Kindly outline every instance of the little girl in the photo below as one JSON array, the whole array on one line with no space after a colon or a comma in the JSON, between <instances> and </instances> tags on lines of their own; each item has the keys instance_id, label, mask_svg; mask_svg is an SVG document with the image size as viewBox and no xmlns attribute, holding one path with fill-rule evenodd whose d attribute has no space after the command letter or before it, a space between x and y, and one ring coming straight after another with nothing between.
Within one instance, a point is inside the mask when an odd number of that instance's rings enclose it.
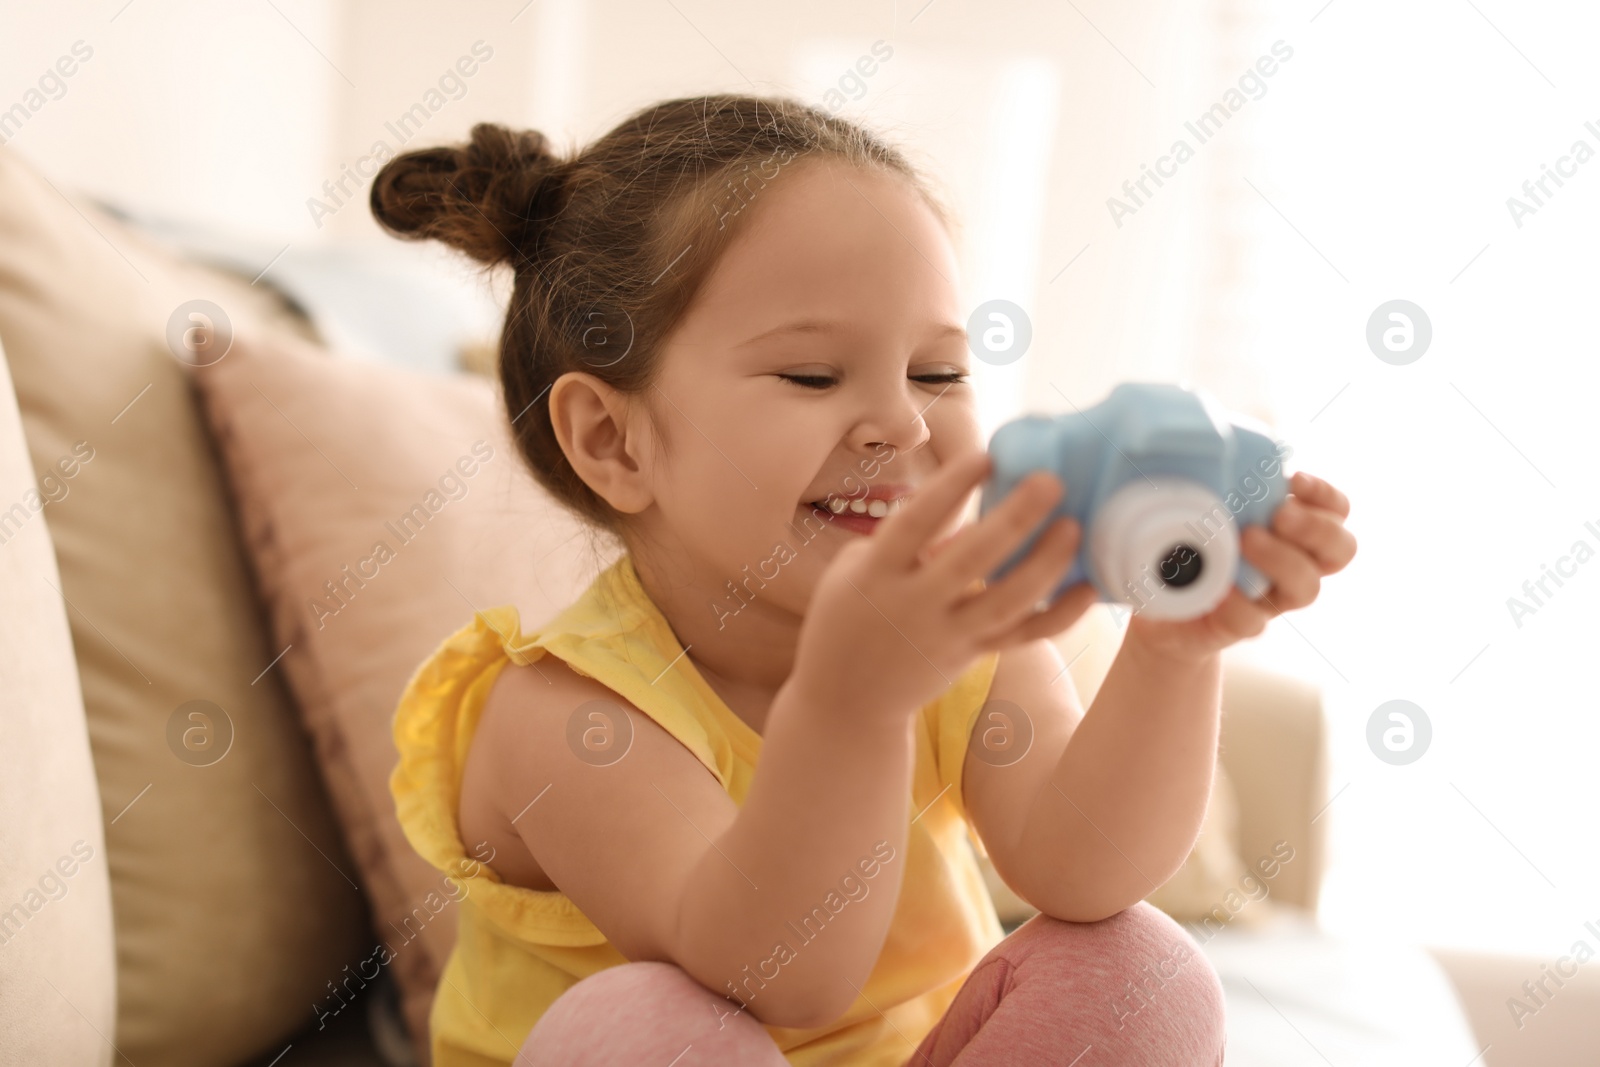
<instances>
[{"instance_id":1,"label":"little girl","mask_svg":"<svg viewBox=\"0 0 1600 1067\"><path fill-rule=\"evenodd\" d=\"M1270 529L1245 530L1242 554L1272 581L1259 600L1233 593L1205 618L1179 623L1134 616L1103 686L1085 714L1052 643L1096 598L1080 584L1040 609L1079 547L1076 523L1051 522L1022 564L993 584L983 579L1045 521L1063 488L1050 474L1033 474L979 522L961 520L990 469L978 423L949 216L902 154L859 126L792 100L726 95L673 100L642 110L572 158L559 158L540 134L479 124L466 145L409 152L387 163L373 184L371 209L390 233L438 240L515 272L498 363L517 448L545 488L622 549L575 604L529 630L511 605L478 612L415 671L396 711L393 792L409 841L463 886L457 934L430 1016L434 1067L712 1064L877 1067L1016 1064L1220 1065L1225 1025L1219 983L1195 941L1143 899L1182 865L1202 825L1219 737L1220 650L1316 597L1320 581L1353 557L1344 495L1301 473ZM1004 937L974 858L973 842L1039 915Z\"/></svg>"}]
</instances>

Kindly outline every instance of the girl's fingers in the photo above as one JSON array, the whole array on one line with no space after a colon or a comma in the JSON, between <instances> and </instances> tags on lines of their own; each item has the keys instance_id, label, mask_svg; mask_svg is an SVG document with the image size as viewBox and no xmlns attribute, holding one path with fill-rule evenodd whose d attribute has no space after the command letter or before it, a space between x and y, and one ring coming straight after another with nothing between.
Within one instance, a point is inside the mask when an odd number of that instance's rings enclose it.
<instances>
[{"instance_id":1,"label":"girl's fingers","mask_svg":"<svg viewBox=\"0 0 1600 1067\"><path fill-rule=\"evenodd\" d=\"M1261 634L1272 617L1279 613L1272 606L1277 600L1276 592L1269 590L1265 596L1257 600L1250 599L1237 588L1233 588L1207 619L1212 628L1233 637L1254 637Z\"/></svg>"},{"instance_id":2,"label":"girl's fingers","mask_svg":"<svg viewBox=\"0 0 1600 1067\"><path fill-rule=\"evenodd\" d=\"M1022 621L989 642L990 649L1004 649L1042 638L1047 638L1062 632L1072 625L1098 601L1098 594L1091 584L1083 582L1068 588L1047 610L1024 617Z\"/></svg>"},{"instance_id":3,"label":"girl's fingers","mask_svg":"<svg viewBox=\"0 0 1600 1067\"><path fill-rule=\"evenodd\" d=\"M986 578L1036 530L1060 500L1065 488L1055 476L1047 472L1035 471L1022 478L1001 501L977 522L963 528L950 543L942 548L933 565L956 582L964 584L978 578Z\"/></svg>"},{"instance_id":4,"label":"girl's fingers","mask_svg":"<svg viewBox=\"0 0 1600 1067\"><path fill-rule=\"evenodd\" d=\"M1301 547L1315 559L1324 574L1332 574L1344 568L1352 559L1356 550L1355 538L1334 513L1320 506L1312 506L1300 499L1292 497L1284 501L1273 516L1271 527L1276 534Z\"/></svg>"},{"instance_id":5,"label":"girl's fingers","mask_svg":"<svg viewBox=\"0 0 1600 1067\"><path fill-rule=\"evenodd\" d=\"M1251 526L1245 532L1241 547L1244 558L1259 569L1271 584L1263 601L1275 614L1304 607L1312 603L1320 591L1321 576L1316 562L1300 548L1260 527Z\"/></svg>"},{"instance_id":6,"label":"girl's fingers","mask_svg":"<svg viewBox=\"0 0 1600 1067\"><path fill-rule=\"evenodd\" d=\"M1249 600L1235 590L1222 621L1231 627L1231 632L1248 637L1256 637L1263 633L1271 619L1280 613L1264 598L1258 602Z\"/></svg>"},{"instance_id":7,"label":"girl's fingers","mask_svg":"<svg viewBox=\"0 0 1600 1067\"><path fill-rule=\"evenodd\" d=\"M964 505L972 489L988 475L991 462L987 452L975 451L954 457L913 493L900 511L883 521L870 539L873 549L884 563L901 570L911 569L923 550L954 513Z\"/></svg>"},{"instance_id":8,"label":"girl's fingers","mask_svg":"<svg viewBox=\"0 0 1600 1067\"><path fill-rule=\"evenodd\" d=\"M1032 612L1035 605L1049 594L1061 580L1070 566L1079 546L1081 531L1077 523L1066 519L1058 519L1048 525L1025 558L1002 578L968 599L957 611L965 625L979 632L989 633L1009 628Z\"/></svg>"},{"instance_id":9,"label":"girl's fingers","mask_svg":"<svg viewBox=\"0 0 1600 1067\"><path fill-rule=\"evenodd\" d=\"M1346 495L1326 481L1300 470L1292 476L1290 484L1291 491L1304 502L1333 512L1342 519L1348 517L1350 509L1349 501Z\"/></svg>"}]
</instances>

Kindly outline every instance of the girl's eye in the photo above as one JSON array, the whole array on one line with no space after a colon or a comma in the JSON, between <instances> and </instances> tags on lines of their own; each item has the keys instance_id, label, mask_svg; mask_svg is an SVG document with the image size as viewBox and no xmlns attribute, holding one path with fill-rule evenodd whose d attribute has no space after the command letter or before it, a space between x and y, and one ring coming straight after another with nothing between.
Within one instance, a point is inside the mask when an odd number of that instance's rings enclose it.
<instances>
[{"instance_id":1,"label":"girl's eye","mask_svg":"<svg viewBox=\"0 0 1600 1067\"><path fill-rule=\"evenodd\" d=\"M805 388L816 389L826 388L836 380L832 377L824 375L807 375L780 374L776 376Z\"/></svg>"},{"instance_id":2,"label":"girl's eye","mask_svg":"<svg viewBox=\"0 0 1600 1067\"><path fill-rule=\"evenodd\" d=\"M812 389L825 389L835 383L837 379L827 375L780 374L776 376L802 387ZM933 384L952 384L965 381L969 376L968 372L955 371L941 374L913 375L912 380Z\"/></svg>"}]
</instances>

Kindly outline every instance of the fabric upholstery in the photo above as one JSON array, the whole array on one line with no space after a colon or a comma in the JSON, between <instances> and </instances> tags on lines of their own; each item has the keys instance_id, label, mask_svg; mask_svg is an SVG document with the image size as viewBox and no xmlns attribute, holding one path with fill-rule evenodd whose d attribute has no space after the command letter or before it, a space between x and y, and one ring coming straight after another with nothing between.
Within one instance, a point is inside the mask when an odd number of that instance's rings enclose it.
<instances>
[{"instance_id":1,"label":"fabric upholstery","mask_svg":"<svg viewBox=\"0 0 1600 1067\"><path fill-rule=\"evenodd\" d=\"M0 746L0 1046L9 1062L110 1065L113 1049L101 1035L111 1035L115 1022L116 977L110 889L99 800L67 614L45 514L66 482L63 472L80 468L79 458L68 454L60 468L49 464L36 479L4 357L0 351L0 605L0 691L3 695L3 742Z\"/></svg>"},{"instance_id":2,"label":"fabric upholstery","mask_svg":"<svg viewBox=\"0 0 1600 1067\"><path fill-rule=\"evenodd\" d=\"M219 467L189 384L166 341L169 317L184 302L202 297L223 306L237 327L256 320L293 328L266 288L188 266L82 198L72 198L13 151L0 152L0 327L34 471L52 468L84 441L93 457L60 479L63 495L45 511L65 598L105 831L103 869L109 869L116 938L117 1047L131 1062L215 1067L262 1052L311 1021L311 1006L359 950L367 913L305 736L283 682L244 558ZM37 811L77 795L75 785L36 796Z\"/></svg>"}]
</instances>

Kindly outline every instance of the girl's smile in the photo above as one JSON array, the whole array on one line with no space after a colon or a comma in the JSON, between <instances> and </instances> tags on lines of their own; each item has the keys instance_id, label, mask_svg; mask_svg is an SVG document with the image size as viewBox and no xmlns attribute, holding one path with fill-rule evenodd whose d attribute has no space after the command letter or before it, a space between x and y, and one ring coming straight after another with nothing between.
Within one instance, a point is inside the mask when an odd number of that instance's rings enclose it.
<instances>
[{"instance_id":1,"label":"girl's smile","mask_svg":"<svg viewBox=\"0 0 1600 1067\"><path fill-rule=\"evenodd\" d=\"M832 493L799 506L810 514L826 516L831 523L847 531L869 534L875 530L880 520L900 510L913 488L906 484L891 483L872 486L846 494Z\"/></svg>"}]
</instances>

